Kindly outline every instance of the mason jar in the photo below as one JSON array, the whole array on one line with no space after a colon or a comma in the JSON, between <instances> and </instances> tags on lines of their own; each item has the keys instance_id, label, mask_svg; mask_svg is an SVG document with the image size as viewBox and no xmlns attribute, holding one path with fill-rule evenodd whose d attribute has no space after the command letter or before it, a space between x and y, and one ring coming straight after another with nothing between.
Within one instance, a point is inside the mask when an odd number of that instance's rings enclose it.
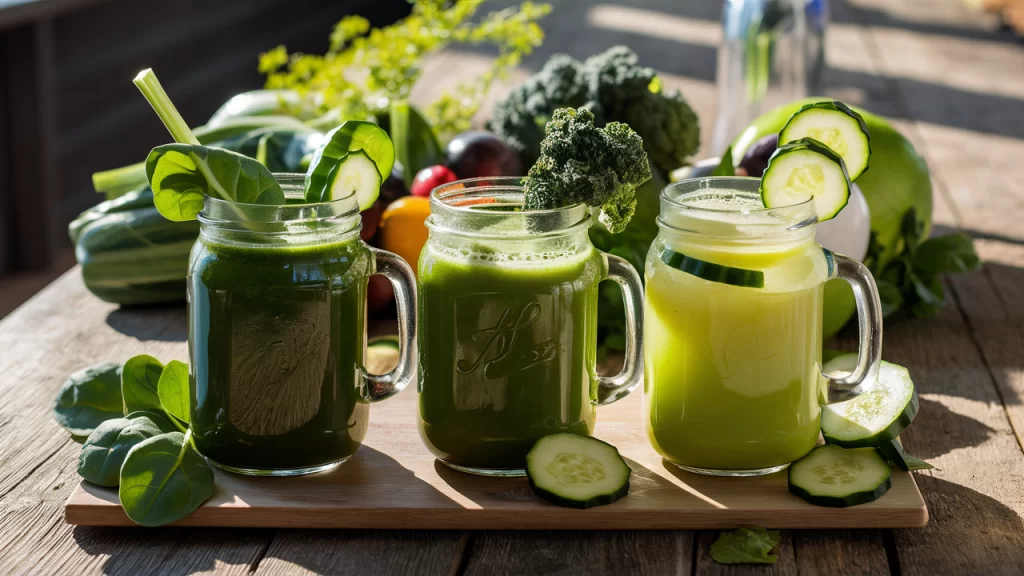
<instances>
[{"instance_id":1,"label":"mason jar","mask_svg":"<svg viewBox=\"0 0 1024 576\"><path fill-rule=\"evenodd\" d=\"M196 449L215 465L232 472L254 475L296 475L326 470L343 462L358 449L367 431L369 404L400 392L414 376L415 280L411 268L395 254L369 247L360 239L361 219L355 195L319 204L302 204L303 175L275 175L290 202L283 206L241 204L207 197L200 217L200 235L192 251L187 281L191 386L191 424ZM401 359L394 371L385 375L370 375L364 369L367 279L373 274L385 275L394 286L398 306Z\"/></svg>"},{"instance_id":2,"label":"mason jar","mask_svg":"<svg viewBox=\"0 0 1024 576\"><path fill-rule=\"evenodd\" d=\"M551 210L524 210L521 178L490 178L458 181L435 189L430 198L429 237L421 253L418 270L419 308L419 425L423 441L440 462L457 470L488 475L523 475L526 454L538 438L556 431L592 435L597 407L625 396L640 380L641 337L635 328L642 323L642 290L639 275L626 260L597 251L587 235L592 221L588 207L582 204ZM596 370L598 285L607 278L623 287L627 326L625 364L621 374L610 378L600 377Z\"/></svg>"},{"instance_id":3,"label":"mason jar","mask_svg":"<svg viewBox=\"0 0 1024 576\"><path fill-rule=\"evenodd\" d=\"M731 476L758 475L779 471L811 451L819 440L821 403L848 399L860 392L862 382L872 382L879 368L882 333L880 303L873 278L860 262L826 250L815 240L816 218L812 199L784 207L764 208L759 191L760 178L707 177L685 180L668 186L662 193L658 236L650 248L646 264L644 417L650 442L665 459L692 472ZM823 301L823 286L831 278L840 278L853 285L860 321L859 363L853 373L831 379L821 373Z\"/></svg>"}]
</instances>

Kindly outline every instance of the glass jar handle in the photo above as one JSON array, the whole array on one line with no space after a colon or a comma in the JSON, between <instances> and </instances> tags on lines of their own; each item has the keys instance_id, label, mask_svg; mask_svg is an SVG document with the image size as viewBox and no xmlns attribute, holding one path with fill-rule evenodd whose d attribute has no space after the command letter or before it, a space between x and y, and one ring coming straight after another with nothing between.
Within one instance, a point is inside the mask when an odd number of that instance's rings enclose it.
<instances>
[{"instance_id":1,"label":"glass jar handle","mask_svg":"<svg viewBox=\"0 0 1024 576\"><path fill-rule=\"evenodd\" d=\"M393 253L371 247L376 265L376 273L386 277L393 286L397 305L398 329L400 356L398 364L391 372L381 375L368 374L363 370L363 380L366 392L365 396L371 403L384 400L400 392L414 379L416 372L415 336L416 332L416 279L412 269L405 260Z\"/></svg>"},{"instance_id":2,"label":"glass jar handle","mask_svg":"<svg viewBox=\"0 0 1024 576\"><path fill-rule=\"evenodd\" d=\"M608 272L606 279L613 281L621 287L626 317L626 341L624 367L617 376L597 378L599 383L597 405L605 405L610 404L628 395L643 379L642 360L643 332L639 329L643 324L643 287L640 277L632 265L626 260L620 257L608 254L602 254L606 259Z\"/></svg>"},{"instance_id":3,"label":"glass jar handle","mask_svg":"<svg viewBox=\"0 0 1024 576\"><path fill-rule=\"evenodd\" d=\"M867 267L854 259L823 249L828 262L830 279L839 278L850 284L854 293L858 317L859 333L858 360L855 368L848 375L836 377L825 375L828 381L828 403L839 402L851 399L863 391L861 385L865 382L872 382L877 376L881 359L882 341L882 317L880 300L874 279Z\"/></svg>"}]
</instances>

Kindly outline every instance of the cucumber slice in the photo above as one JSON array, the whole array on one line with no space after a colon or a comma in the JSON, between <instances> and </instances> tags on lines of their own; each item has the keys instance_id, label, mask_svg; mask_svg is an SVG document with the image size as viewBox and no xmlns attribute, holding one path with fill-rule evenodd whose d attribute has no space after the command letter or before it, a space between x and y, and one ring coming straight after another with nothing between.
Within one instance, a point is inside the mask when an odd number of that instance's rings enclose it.
<instances>
[{"instance_id":1,"label":"cucumber slice","mask_svg":"<svg viewBox=\"0 0 1024 576\"><path fill-rule=\"evenodd\" d=\"M905 471L910 471L932 469L935 467L923 460L908 454L904 450L900 440L897 438L878 447L878 452L892 464Z\"/></svg>"},{"instance_id":2,"label":"cucumber slice","mask_svg":"<svg viewBox=\"0 0 1024 576\"><path fill-rule=\"evenodd\" d=\"M568 433L556 433L540 438L527 455L527 474L531 487L538 496L557 505L584 509L614 502L628 493L631 470L614 446L594 438Z\"/></svg>"},{"instance_id":3,"label":"cucumber slice","mask_svg":"<svg viewBox=\"0 0 1024 576\"><path fill-rule=\"evenodd\" d=\"M335 175L339 167L353 152L360 151L370 160L381 182L390 174L394 163L395 155L393 144L385 131L372 122L360 121L348 121L326 134L324 143L314 153L306 174L306 202L320 202L330 200L332 184L336 180ZM373 189L366 189L358 193L360 209L365 211L373 204L379 194L379 185Z\"/></svg>"},{"instance_id":4,"label":"cucumber slice","mask_svg":"<svg viewBox=\"0 0 1024 576\"><path fill-rule=\"evenodd\" d=\"M825 445L816 448L790 466L788 473L789 492L815 505L842 508L875 501L891 488L891 468L884 458L873 448L848 449L833 445Z\"/></svg>"},{"instance_id":5,"label":"cucumber slice","mask_svg":"<svg viewBox=\"0 0 1024 576\"><path fill-rule=\"evenodd\" d=\"M804 202L811 197L819 223L833 218L848 204L851 183L844 163L841 157L825 145L810 138L803 138L779 147L771 156L762 177L760 189L762 200L766 208L780 208Z\"/></svg>"},{"instance_id":6,"label":"cucumber slice","mask_svg":"<svg viewBox=\"0 0 1024 576\"><path fill-rule=\"evenodd\" d=\"M822 435L828 443L850 448L855 447L879 447L894 440L912 421L918 411L919 401L914 385L906 368L882 361L876 381L866 383L866 391L851 400L823 406L821 416ZM857 354L843 354L826 363L822 370L825 374L851 371L856 364Z\"/></svg>"},{"instance_id":7,"label":"cucumber slice","mask_svg":"<svg viewBox=\"0 0 1024 576\"><path fill-rule=\"evenodd\" d=\"M825 101L805 105L792 116L779 134L779 146L804 138L812 138L826 145L840 156L846 164L850 180L854 181L868 169L870 150L869 133L865 122L861 116L842 102L834 101Z\"/></svg>"},{"instance_id":8,"label":"cucumber slice","mask_svg":"<svg viewBox=\"0 0 1024 576\"><path fill-rule=\"evenodd\" d=\"M744 287L764 288L764 272L732 267L708 262L682 254L666 248L661 255L661 260L668 266L709 281Z\"/></svg>"},{"instance_id":9,"label":"cucumber slice","mask_svg":"<svg viewBox=\"0 0 1024 576\"><path fill-rule=\"evenodd\" d=\"M324 188L318 191L311 188L306 190L306 202L327 202L347 197L354 193L361 210L369 208L377 199L382 180L376 166L363 150L357 150L349 153L340 159L334 166L324 181Z\"/></svg>"}]
</instances>

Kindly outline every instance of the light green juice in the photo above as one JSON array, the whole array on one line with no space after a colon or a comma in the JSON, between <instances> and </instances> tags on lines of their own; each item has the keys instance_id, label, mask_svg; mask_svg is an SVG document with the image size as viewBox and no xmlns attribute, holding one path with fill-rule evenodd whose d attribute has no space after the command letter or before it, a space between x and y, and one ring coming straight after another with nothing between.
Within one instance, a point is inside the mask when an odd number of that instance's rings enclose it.
<instances>
[{"instance_id":1,"label":"light green juice","mask_svg":"<svg viewBox=\"0 0 1024 576\"><path fill-rule=\"evenodd\" d=\"M682 223L696 234L665 229L652 247L646 267L644 414L648 436L656 450L667 460L692 468L725 471L761 470L788 464L809 452L817 442L819 431L819 366L821 358L822 293L829 267L825 256L812 231L790 232L763 214L753 217L722 212L702 214L702 221ZM710 280L667 265L662 259L667 250L708 263L763 274L763 287L734 285L722 280ZM781 233L763 237L767 229Z\"/></svg>"}]
</instances>

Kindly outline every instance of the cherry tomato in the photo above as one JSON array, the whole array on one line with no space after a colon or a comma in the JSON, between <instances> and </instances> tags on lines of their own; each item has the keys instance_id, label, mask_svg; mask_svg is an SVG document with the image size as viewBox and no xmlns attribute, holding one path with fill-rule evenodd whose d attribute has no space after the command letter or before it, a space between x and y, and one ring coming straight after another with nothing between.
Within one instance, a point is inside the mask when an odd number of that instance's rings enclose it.
<instances>
[{"instance_id":1,"label":"cherry tomato","mask_svg":"<svg viewBox=\"0 0 1024 576\"><path fill-rule=\"evenodd\" d=\"M427 198L434 188L457 180L459 178L450 169L442 165L436 165L424 169L418 172L411 186L410 193L414 196Z\"/></svg>"}]
</instances>

